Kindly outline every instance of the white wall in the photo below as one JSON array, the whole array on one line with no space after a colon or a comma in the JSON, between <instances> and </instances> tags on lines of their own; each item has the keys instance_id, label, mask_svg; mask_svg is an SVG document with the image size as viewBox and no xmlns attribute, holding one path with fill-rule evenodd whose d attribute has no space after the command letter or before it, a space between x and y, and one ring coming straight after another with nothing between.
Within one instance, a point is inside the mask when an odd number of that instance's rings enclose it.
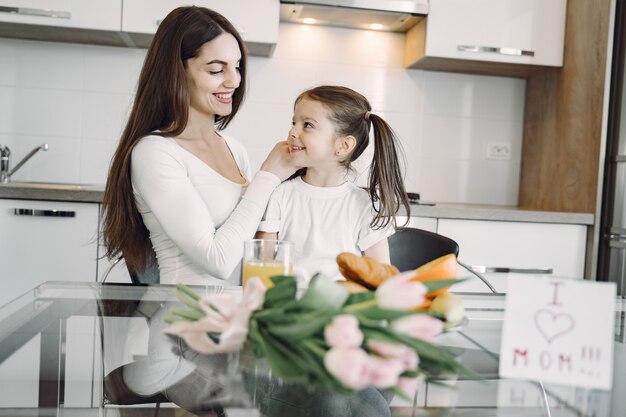
<instances>
[{"instance_id":1,"label":"white wall","mask_svg":"<svg viewBox=\"0 0 626 417\"><path fill-rule=\"evenodd\" d=\"M374 110L388 121L402 140L407 160L407 190L421 192L423 199L440 201L516 205L518 191L525 81L520 79L406 70L402 68L403 38L401 34L281 24L278 45L272 58L250 57L249 92L244 106L227 131L248 146L253 166L257 167L276 140L285 138L291 122L293 100L304 89L322 83L346 85L364 94L371 102ZM16 162L34 146L46 142L50 144L50 151L36 156L15 175L14 180L73 182L103 184L106 180L106 171L128 111L145 50L5 39L0 39L0 143L10 146ZM508 142L513 147L511 160L486 160L486 150L488 142ZM361 168L368 163L364 156Z\"/></svg>"}]
</instances>

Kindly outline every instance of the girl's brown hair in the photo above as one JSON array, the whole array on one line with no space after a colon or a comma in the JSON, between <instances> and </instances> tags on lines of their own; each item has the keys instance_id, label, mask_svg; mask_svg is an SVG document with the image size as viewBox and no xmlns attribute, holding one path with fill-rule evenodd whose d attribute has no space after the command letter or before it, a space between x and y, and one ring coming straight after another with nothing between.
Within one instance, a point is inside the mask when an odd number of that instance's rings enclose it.
<instances>
[{"instance_id":1,"label":"girl's brown hair","mask_svg":"<svg viewBox=\"0 0 626 417\"><path fill-rule=\"evenodd\" d=\"M296 100L296 104L304 97L321 103L330 112L330 116L335 125L336 133L341 136L353 136L356 140L356 145L350 155L341 162L347 169L351 169L351 163L357 159L369 145L370 125L373 131L374 145L374 152L372 164L370 165L368 191L376 214L371 223L371 227L380 228L386 227L390 222L396 227L395 217L401 205L405 207L408 219L410 215L410 207L403 180L399 158L401 154L401 146L390 126L378 115L371 113L371 106L369 102L364 96L349 88L340 86L319 86L301 93Z\"/></svg>"},{"instance_id":2,"label":"girl's brown hair","mask_svg":"<svg viewBox=\"0 0 626 417\"><path fill-rule=\"evenodd\" d=\"M107 257L112 258L122 254L130 271L141 273L154 254L149 238L149 233L136 206L131 181L131 153L140 139L148 134L158 134L165 137L175 137L185 129L188 120L189 100L190 95L185 68L188 60L197 56L201 47L224 33L234 36L239 46L242 56L239 66L241 81L233 96L232 112L226 116L215 115L216 129L221 130L227 126L235 115L243 101L246 89L246 53L242 39L231 23L217 12L201 7L177 7L162 21L150 45L139 77L136 95L130 115L111 163L103 200L104 219L103 234Z\"/></svg>"}]
</instances>

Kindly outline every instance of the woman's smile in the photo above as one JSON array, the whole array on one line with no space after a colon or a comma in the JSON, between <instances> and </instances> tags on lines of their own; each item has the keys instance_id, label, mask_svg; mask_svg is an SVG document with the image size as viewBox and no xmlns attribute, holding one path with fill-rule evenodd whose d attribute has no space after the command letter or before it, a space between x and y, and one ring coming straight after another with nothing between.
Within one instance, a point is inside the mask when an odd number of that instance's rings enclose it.
<instances>
[{"instance_id":1,"label":"woman's smile","mask_svg":"<svg viewBox=\"0 0 626 417\"><path fill-rule=\"evenodd\" d=\"M232 91L228 92L215 93L213 94L220 103L225 104L231 104L232 102L232 98L234 91L233 89Z\"/></svg>"}]
</instances>

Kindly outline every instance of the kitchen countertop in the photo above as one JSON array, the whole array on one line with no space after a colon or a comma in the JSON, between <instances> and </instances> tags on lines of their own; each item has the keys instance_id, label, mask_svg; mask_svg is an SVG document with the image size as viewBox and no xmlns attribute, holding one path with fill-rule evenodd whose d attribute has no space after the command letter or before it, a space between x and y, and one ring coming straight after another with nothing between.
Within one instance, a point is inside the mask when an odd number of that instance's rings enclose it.
<instances>
[{"instance_id":1,"label":"kitchen countertop","mask_svg":"<svg viewBox=\"0 0 626 417\"><path fill-rule=\"evenodd\" d=\"M411 204L411 217L421 217L478 220L501 221L529 222L590 225L594 225L594 215L590 213L582 213L560 212L528 210L514 206L487 205L471 204L443 203L437 203L434 206L417 204ZM401 207L400 215L406 215L406 211Z\"/></svg>"},{"instance_id":2,"label":"kitchen countertop","mask_svg":"<svg viewBox=\"0 0 626 417\"><path fill-rule=\"evenodd\" d=\"M104 185L71 184L51 183L17 182L0 184L0 199L15 199L34 200L57 201L74 202L97 203L101 203L104 195Z\"/></svg>"},{"instance_id":3,"label":"kitchen countertop","mask_svg":"<svg viewBox=\"0 0 626 417\"><path fill-rule=\"evenodd\" d=\"M513 206L443 203L436 203L436 205L411 204L411 217L418 217L479 220L531 222L590 225L594 225L594 214L588 213L552 212L528 210ZM0 184L0 199L18 199L98 203L102 202L104 191L104 185L64 184L15 182L6 184ZM400 215L406 215L405 211L401 208Z\"/></svg>"}]
</instances>

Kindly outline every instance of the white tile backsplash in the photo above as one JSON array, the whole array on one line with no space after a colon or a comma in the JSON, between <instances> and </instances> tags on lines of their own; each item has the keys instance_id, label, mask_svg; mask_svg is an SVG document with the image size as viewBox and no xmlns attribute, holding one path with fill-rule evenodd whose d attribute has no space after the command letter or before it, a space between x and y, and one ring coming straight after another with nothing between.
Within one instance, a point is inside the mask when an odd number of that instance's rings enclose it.
<instances>
[{"instance_id":1,"label":"white tile backsplash","mask_svg":"<svg viewBox=\"0 0 626 417\"><path fill-rule=\"evenodd\" d=\"M402 34L288 24L281 24L278 43L272 58L249 57L248 97L226 132L242 142L248 149L253 170L257 170L275 141L285 139L290 126L294 99L303 90L322 83L346 85L367 96L375 111L387 120L399 137L406 156L406 189L421 193L424 199L440 201L515 205L517 201L521 150L525 81L520 79L402 69L404 38ZM50 143L50 150L34 157L15 178L23 180L98 183L105 183L110 160L131 107L134 91L146 50L19 40L0 39L0 143L10 145L16 161L33 147L44 142ZM486 160L486 147L491 141L511 144L511 160ZM366 172L372 151L370 147L355 165L359 172ZM358 183L365 184L365 177L361 176Z\"/></svg>"},{"instance_id":2,"label":"white tile backsplash","mask_svg":"<svg viewBox=\"0 0 626 417\"><path fill-rule=\"evenodd\" d=\"M83 139L89 139L108 140L115 143L119 140L132 106L133 95L129 94L107 93L93 92L85 91L83 99L83 115L81 119L82 125Z\"/></svg>"}]
</instances>

